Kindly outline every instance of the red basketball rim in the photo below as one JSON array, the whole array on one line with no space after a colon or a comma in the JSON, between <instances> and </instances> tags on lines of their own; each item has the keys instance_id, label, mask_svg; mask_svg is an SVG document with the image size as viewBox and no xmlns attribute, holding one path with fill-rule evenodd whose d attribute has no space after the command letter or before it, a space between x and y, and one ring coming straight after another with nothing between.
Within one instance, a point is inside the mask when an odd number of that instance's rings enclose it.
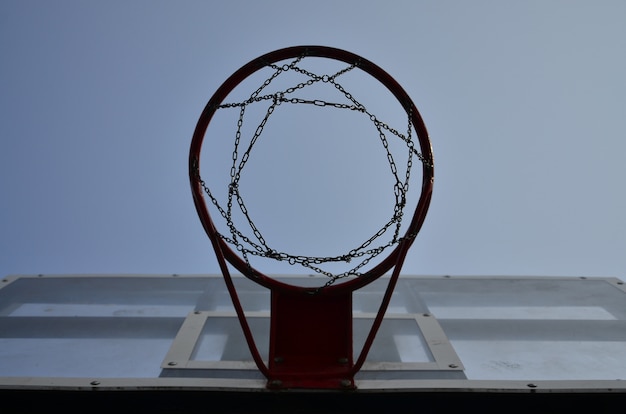
<instances>
[{"instance_id":1,"label":"red basketball rim","mask_svg":"<svg viewBox=\"0 0 626 414\"><path fill-rule=\"evenodd\" d=\"M392 251L389 255L372 268L358 277L324 288L325 293L352 291L364 286L377 279L398 263L401 263L416 235L423 225L431 199L434 177L432 148L424 122L415 105L403 88L387 73L377 65L355 54L340 49L322 46L295 46L274 51L261 56L247 63L229 77L217 90L208 102L198 120L192 139L189 157L189 174L192 193L196 209L205 231L209 237L217 254L222 256L240 272L250 279L270 289L277 288L291 290L311 291L317 289L292 285L280 282L249 266L219 235L206 204L200 178L197 173L200 163L200 154L205 135L209 124L218 107L232 90L253 73L273 63L302 56L329 58L351 64L358 62L357 67L372 76L385 86L396 98L410 117L418 139L421 154L428 163L422 162L423 167L421 194L413 214L412 219L403 239Z\"/></svg>"}]
</instances>

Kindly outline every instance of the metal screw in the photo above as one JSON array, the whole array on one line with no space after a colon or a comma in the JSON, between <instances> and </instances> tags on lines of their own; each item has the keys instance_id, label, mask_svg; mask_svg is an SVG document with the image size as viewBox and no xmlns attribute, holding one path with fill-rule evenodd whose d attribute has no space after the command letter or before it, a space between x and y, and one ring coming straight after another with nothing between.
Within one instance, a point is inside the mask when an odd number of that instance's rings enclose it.
<instances>
[{"instance_id":1,"label":"metal screw","mask_svg":"<svg viewBox=\"0 0 626 414\"><path fill-rule=\"evenodd\" d=\"M283 384L281 380L271 380L270 382L270 386L273 387L282 387L282 383Z\"/></svg>"},{"instance_id":2,"label":"metal screw","mask_svg":"<svg viewBox=\"0 0 626 414\"><path fill-rule=\"evenodd\" d=\"M341 387L346 388L351 388L352 386L353 385L351 380L347 379L342 379L340 383Z\"/></svg>"},{"instance_id":3,"label":"metal screw","mask_svg":"<svg viewBox=\"0 0 626 414\"><path fill-rule=\"evenodd\" d=\"M94 381L90 382L90 384L91 385L95 386L100 385L100 382L98 381Z\"/></svg>"},{"instance_id":4,"label":"metal screw","mask_svg":"<svg viewBox=\"0 0 626 414\"><path fill-rule=\"evenodd\" d=\"M348 358L344 357L338 359L338 363L343 365L348 364Z\"/></svg>"},{"instance_id":5,"label":"metal screw","mask_svg":"<svg viewBox=\"0 0 626 414\"><path fill-rule=\"evenodd\" d=\"M284 362L284 358L282 357L275 357L274 360L275 363L280 363Z\"/></svg>"},{"instance_id":6,"label":"metal screw","mask_svg":"<svg viewBox=\"0 0 626 414\"><path fill-rule=\"evenodd\" d=\"M536 384L530 383L526 385L530 388L536 388L537 386Z\"/></svg>"},{"instance_id":7,"label":"metal screw","mask_svg":"<svg viewBox=\"0 0 626 414\"><path fill-rule=\"evenodd\" d=\"M458 365L456 364L449 364L449 366L448 364L449 368L458 368Z\"/></svg>"},{"instance_id":8,"label":"metal screw","mask_svg":"<svg viewBox=\"0 0 626 414\"><path fill-rule=\"evenodd\" d=\"M173 362L168 362L168 365L171 366L176 366L177 364L176 362L172 361Z\"/></svg>"}]
</instances>

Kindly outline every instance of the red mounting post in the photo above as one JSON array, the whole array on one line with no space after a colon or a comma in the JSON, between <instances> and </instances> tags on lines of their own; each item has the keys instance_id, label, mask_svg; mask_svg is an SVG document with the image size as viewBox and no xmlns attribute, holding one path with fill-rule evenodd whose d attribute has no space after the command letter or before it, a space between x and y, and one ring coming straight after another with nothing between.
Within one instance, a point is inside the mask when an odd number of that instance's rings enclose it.
<instances>
[{"instance_id":1,"label":"red mounting post","mask_svg":"<svg viewBox=\"0 0 626 414\"><path fill-rule=\"evenodd\" d=\"M279 289L275 288L271 292L271 313L268 388L354 388L354 380L351 372L353 364L352 329L352 291L328 294L322 290L317 293Z\"/></svg>"}]
</instances>

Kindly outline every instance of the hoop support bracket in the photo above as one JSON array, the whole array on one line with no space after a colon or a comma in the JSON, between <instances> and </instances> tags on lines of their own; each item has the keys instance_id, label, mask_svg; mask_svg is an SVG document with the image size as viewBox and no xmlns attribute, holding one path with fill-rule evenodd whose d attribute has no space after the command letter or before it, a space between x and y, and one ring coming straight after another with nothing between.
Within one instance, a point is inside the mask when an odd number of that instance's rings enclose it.
<instances>
[{"instance_id":1,"label":"hoop support bracket","mask_svg":"<svg viewBox=\"0 0 626 414\"><path fill-rule=\"evenodd\" d=\"M268 388L303 388L350 389L354 388L353 370L352 317L352 290L331 294L320 293L315 294L299 291L276 289L271 290L271 309Z\"/></svg>"}]
</instances>

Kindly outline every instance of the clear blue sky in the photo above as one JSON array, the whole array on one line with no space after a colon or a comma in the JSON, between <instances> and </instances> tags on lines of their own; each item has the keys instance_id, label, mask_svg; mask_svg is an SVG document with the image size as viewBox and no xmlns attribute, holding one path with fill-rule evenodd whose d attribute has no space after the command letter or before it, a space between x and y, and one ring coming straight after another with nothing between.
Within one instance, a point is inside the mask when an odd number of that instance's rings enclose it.
<instances>
[{"instance_id":1,"label":"clear blue sky","mask_svg":"<svg viewBox=\"0 0 626 414\"><path fill-rule=\"evenodd\" d=\"M405 274L615 276L624 278L626 270L626 162L626 1L543 1L223 1L4 1L0 5L0 275L50 273L218 273L214 255L194 210L187 177L187 154L192 133L203 106L223 80L248 60L278 48L302 44L320 44L349 50L377 63L398 80L420 109L431 136L436 163L434 196L426 222L404 265Z\"/></svg>"}]
</instances>

